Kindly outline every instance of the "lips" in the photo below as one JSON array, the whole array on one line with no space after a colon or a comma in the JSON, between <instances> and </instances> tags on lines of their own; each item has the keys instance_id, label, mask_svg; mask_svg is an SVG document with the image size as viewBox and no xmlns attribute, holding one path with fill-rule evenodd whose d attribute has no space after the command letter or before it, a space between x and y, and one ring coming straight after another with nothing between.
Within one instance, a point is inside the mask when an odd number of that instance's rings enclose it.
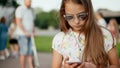
<instances>
[{"instance_id":1,"label":"lips","mask_svg":"<svg viewBox=\"0 0 120 68\"><path fill-rule=\"evenodd\" d=\"M80 25L77 25L73 27L77 28L80 28L82 26Z\"/></svg>"}]
</instances>

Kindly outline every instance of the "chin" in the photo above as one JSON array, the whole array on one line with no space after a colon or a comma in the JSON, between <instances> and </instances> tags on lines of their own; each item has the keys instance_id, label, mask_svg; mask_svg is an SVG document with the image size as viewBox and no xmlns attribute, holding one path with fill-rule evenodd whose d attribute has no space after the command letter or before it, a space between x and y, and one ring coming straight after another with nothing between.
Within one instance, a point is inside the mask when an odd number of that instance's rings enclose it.
<instances>
[{"instance_id":1,"label":"chin","mask_svg":"<svg viewBox=\"0 0 120 68\"><path fill-rule=\"evenodd\" d=\"M32 6L29 4L25 6L29 7L27 8L30 8Z\"/></svg>"},{"instance_id":2,"label":"chin","mask_svg":"<svg viewBox=\"0 0 120 68\"><path fill-rule=\"evenodd\" d=\"M80 31L81 28L74 28L75 31Z\"/></svg>"}]
</instances>

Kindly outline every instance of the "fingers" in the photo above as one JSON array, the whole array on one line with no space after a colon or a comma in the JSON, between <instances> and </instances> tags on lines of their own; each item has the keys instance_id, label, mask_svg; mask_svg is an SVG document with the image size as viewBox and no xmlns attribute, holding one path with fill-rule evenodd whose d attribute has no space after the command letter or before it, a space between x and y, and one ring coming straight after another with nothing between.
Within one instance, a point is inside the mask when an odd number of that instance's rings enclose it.
<instances>
[{"instance_id":1,"label":"fingers","mask_svg":"<svg viewBox=\"0 0 120 68\"><path fill-rule=\"evenodd\" d=\"M71 64L66 62L69 61L69 57L66 57L64 61L64 68L73 68L77 67L78 64L77 63L73 63Z\"/></svg>"},{"instance_id":2,"label":"fingers","mask_svg":"<svg viewBox=\"0 0 120 68\"><path fill-rule=\"evenodd\" d=\"M67 63L65 62L69 60L69 57L66 57L64 61L64 63Z\"/></svg>"},{"instance_id":3,"label":"fingers","mask_svg":"<svg viewBox=\"0 0 120 68\"><path fill-rule=\"evenodd\" d=\"M26 32L25 31L25 35L28 37L32 36L31 35L30 33Z\"/></svg>"},{"instance_id":4,"label":"fingers","mask_svg":"<svg viewBox=\"0 0 120 68\"><path fill-rule=\"evenodd\" d=\"M96 65L92 63L88 62L86 62L85 67L88 68L96 68Z\"/></svg>"},{"instance_id":5,"label":"fingers","mask_svg":"<svg viewBox=\"0 0 120 68\"><path fill-rule=\"evenodd\" d=\"M70 64L66 63L64 66L64 68L76 68L78 64L76 63Z\"/></svg>"},{"instance_id":6,"label":"fingers","mask_svg":"<svg viewBox=\"0 0 120 68\"><path fill-rule=\"evenodd\" d=\"M78 68L97 68L96 65L90 62L83 62L82 64L77 67Z\"/></svg>"},{"instance_id":7,"label":"fingers","mask_svg":"<svg viewBox=\"0 0 120 68\"><path fill-rule=\"evenodd\" d=\"M77 67L78 64L76 62L75 64L71 64L70 68L74 68Z\"/></svg>"},{"instance_id":8,"label":"fingers","mask_svg":"<svg viewBox=\"0 0 120 68\"><path fill-rule=\"evenodd\" d=\"M32 33L34 34L34 38L35 36L36 38L37 34L36 32Z\"/></svg>"},{"instance_id":9,"label":"fingers","mask_svg":"<svg viewBox=\"0 0 120 68\"><path fill-rule=\"evenodd\" d=\"M80 64L77 68L84 68L85 64L84 62Z\"/></svg>"}]
</instances>

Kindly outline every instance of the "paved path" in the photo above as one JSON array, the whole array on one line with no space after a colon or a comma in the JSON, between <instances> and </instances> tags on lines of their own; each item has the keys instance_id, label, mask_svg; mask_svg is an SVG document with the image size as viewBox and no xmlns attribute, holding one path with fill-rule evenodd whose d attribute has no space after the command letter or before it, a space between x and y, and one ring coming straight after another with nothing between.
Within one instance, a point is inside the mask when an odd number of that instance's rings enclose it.
<instances>
[{"instance_id":1,"label":"paved path","mask_svg":"<svg viewBox=\"0 0 120 68\"><path fill-rule=\"evenodd\" d=\"M39 60L40 66L39 68L51 68L52 57L51 53L38 53ZM17 59L9 58L3 61L0 60L0 68L20 68L20 65L18 57ZM27 68L29 67L27 66L26 66Z\"/></svg>"},{"instance_id":2,"label":"paved path","mask_svg":"<svg viewBox=\"0 0 120 68\"><path fill-rule=\"evenodd\" d=\"M38 53L39 60L40 64L40 67L38 68L51 68L51 64L52 60L51 62L52 58L52 57L51 53ZM3 61L0 60L0 68L20 68L20 65L18 57L17 59L9 58ZM37 28L36 33L37 31L37 35L44 35L49 36L53 36L59 32L59 30L38 30ZM28 66L26 67L28 68Z\"/></svg>"},{"instance_id":3,"label":"paved path","mask_svg":"<svg viewBox=\"0 0 120 68\"><path fill-rule=\"evenodd\" d=\"M44 30L36 29L36 31L37 35L42 36L40 35L49 36L53 36L57 34L57 33L61 31L59 30Z\"/></svg>"},{"instance_id":4,"label":"paved path","mask_svg":"<svg viewBox=\"0 0 120 68\"><path fill-rule=\"evenodd\" d=\"M39 68L51 68L52 56L52 54L50 53L38 53L39 60L40 66ZM9 58L3 61L0 60L0 68L20 68L20 65L18 57L17 59ZM28 68L28 66L25 67ZM119 59L119 61L120 61L120 60Z\"/></svg>"}]
</instances>

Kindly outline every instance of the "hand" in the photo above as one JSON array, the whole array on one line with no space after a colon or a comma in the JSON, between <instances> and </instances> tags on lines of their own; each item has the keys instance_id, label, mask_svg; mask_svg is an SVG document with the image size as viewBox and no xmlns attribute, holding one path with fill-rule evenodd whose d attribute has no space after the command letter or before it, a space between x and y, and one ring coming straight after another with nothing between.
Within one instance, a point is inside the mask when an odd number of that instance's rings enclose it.
<instances>
[{"instance_id":1,"label":"hand","mask_svg":"<svg viewBox=\"0 0 120 68\"><path fill-rule=\"evenodd\" d=\"M36 37L37 35L36 31L35 33L34 31L33 36Z\"/></svg>"},{"instance_id":2,"label":"hand","mask_svg":"<svg viewBox=\"0 0 120 68\"><path fill-rule=\"evenodd\" d=\"M25 32L25 34L27 37L31 37L31 34L29 32Z\"/></svg>"},{"instance_id":3,"label":"hand","mask_svg":"<svg viewBox=\"0 0 120 68\"><path fill-rule=\"evenodd\" d=\"M83 62L82 64L77 67L78 68L97 68L96 65L90 62Z\"/></svg>"},{"instance_id":4,"label":"hand","mask_svg":"<svg viewBox=\"0 0 120 68\"><path fill-rule=\"evenodd\" d=\"M9 31L10 39L12 37L12 33L10 32Z\"/></svg>"},{"instance_id":5,"label":"hand","mask_svg":"<svg viewBox=\"0 0 120 68\"><path fill-rule=\"evenodd\" d=\"M78 64L77 63L67 64L69 63L65 62L69 60L68 56L67 58L65 58L63 67L66 68L73 68L77 67Z\"/></svg>"}]
</instances>

